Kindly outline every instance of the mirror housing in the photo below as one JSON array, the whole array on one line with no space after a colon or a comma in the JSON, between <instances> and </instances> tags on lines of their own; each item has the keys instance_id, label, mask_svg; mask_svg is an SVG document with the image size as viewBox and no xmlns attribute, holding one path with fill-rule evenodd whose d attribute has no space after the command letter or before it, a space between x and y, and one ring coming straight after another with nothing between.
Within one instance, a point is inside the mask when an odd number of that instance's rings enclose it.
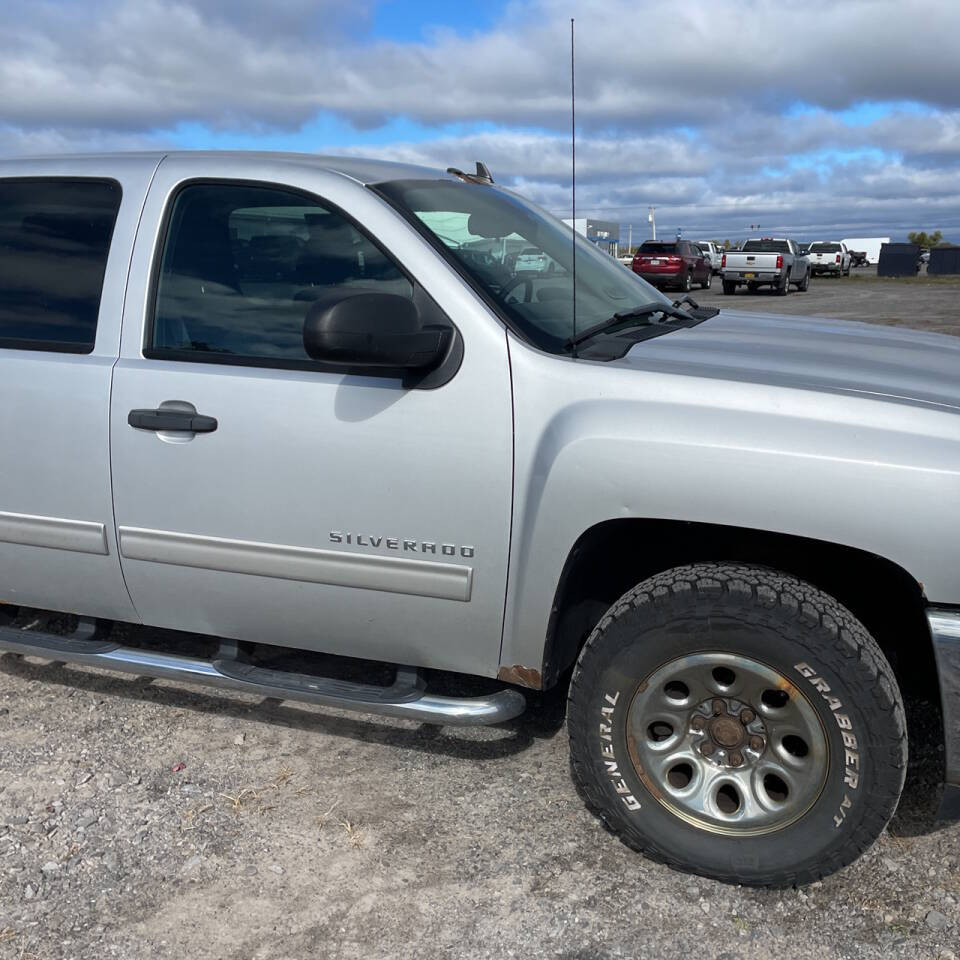
<instances>
[{"instance_id":1,"label":"mirror housing","mask_svg":"<svg viewBox=\"0 0 960 960\"><path fill-rule=\"evenodd\" d=\"M424 328L417 307L410 299L394 294L364 292L315 301L307 311L303 331L304 348L309 357L323 364L359 370L366 368L424 373L438 366L448 353L452 332L449 328L435 327Z\"/></svg>"}]
</instances>

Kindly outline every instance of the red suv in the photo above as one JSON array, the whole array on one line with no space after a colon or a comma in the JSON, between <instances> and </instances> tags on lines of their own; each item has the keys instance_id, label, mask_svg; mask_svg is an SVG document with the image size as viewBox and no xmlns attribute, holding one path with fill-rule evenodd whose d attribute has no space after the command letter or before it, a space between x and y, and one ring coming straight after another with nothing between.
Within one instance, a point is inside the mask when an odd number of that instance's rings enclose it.
<instances>
[{"instance_id":1,"label":"red suv","mask_svg":"<svg viewBox=\"0 0 960 960\"><path fill-rule=\"evenodd\" d=\"M632 262L632 270L648 282L659 288L674 287L686 292L691 290L694 283L699 283L703 289L711 288L712 272L710 262L705 259L699 246L689 241L649 241L643 242Z\"/></svg>"}]
</instances>

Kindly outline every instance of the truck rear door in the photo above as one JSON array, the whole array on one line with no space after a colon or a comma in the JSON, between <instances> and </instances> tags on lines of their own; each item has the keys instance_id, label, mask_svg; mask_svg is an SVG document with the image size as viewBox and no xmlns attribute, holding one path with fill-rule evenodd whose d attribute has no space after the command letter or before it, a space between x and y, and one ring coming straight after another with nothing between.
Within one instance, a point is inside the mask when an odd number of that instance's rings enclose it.
<instances>
[{"instance_id":1,"label":"truck rear door","mask_svg":"<svg viewBox=\"0 0 960 960\"><path fill-rule=\"evenodd\" d=\"M108 433L111 372L118 355L125 282L140 211L157 161L141 157L116 160L96 158L0 162L0 526L0 602L58 610L111 619L137 619L121 575L113 522Z\"/></svg>"},{"instance_id":2,"label":"truck rear door","mask_svg":"<svg viewBox=\"0 0 960 960\"><path fill-rule=\"evenodd\" d=\"M396 662L482 673L496 673L504 602L512 484L512 414L506 336L433 250L373 193L342 177L305 165L170 157L154 179L134 257L121 354L114 377L112 427L116 517L126 582L144 622L182 630ZM313 298L346 289L409 295L420 284L462 331L464 360L448 382L434 389L406 388L400 380L320 370L303 352L303 323ZM209 418L192 422L195 429L153 429L130 413L144 410Z\"/></svg>"}]
</instances>

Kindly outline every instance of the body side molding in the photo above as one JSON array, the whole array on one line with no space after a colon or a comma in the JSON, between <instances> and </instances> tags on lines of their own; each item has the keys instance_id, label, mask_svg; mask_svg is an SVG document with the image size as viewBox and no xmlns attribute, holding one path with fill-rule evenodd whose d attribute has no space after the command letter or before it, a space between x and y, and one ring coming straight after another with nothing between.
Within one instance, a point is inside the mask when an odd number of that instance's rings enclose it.
<instances>
[{"instance_id":1,"label":"body side molding","mask_svg":"<svg viewBox=\"0 0 960 960\"><path fill-rule=\"evenodd\" d=\"M105 525L103 523L45 516L0 512L0 541L17 544L101 555L108 555Z\"/></svg>"},{"instance_id":2,"label":"body side molding","mask_svg":"<svg viewBox=\"0 0 960 960\"><path fill-rule=\"evenodd\" d=\"M120 553L123 558L258 576L467 602L472 598L473 567L456 564L399 557L381 556L261 542L229 539L121 526L119 530Z\"/></svg>"}]
</instances>

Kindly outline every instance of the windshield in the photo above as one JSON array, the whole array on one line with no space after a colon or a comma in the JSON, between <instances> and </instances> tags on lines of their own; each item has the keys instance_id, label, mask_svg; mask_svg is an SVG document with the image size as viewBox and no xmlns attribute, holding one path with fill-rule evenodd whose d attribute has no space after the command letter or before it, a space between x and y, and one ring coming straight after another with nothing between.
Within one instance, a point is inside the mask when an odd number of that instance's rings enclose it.
<instances>
[{"instance_id":1,"label":"windshield","mask_svg":"<svg viewBox=\"0 0 960 960\"><path fill-rule=\"evenodd\" d=\"M810 248L810 252L815 253L836 253L841 251L841 247L839 243L818 242L820 243L813 243Z\"/></svg>"},{"instance_id":2,"label":"windshield","mask_svg":"<svg viewBox=\"0 0 960 960\"><path fill-rule=\"evenodd\" d=\"M790 252L787 240L768 240L750 240L744 243L741 251L746 252L785 253Z\"/></svg>"},{"instance_id":3,"label":"windshield","mask_svg":"<svg viewBox=\"0 0 960 960\"><path fill-rule=\"evenodd\" d=\"M395 181L378 185L376 189L415 221L435 243L439 244L489 300L493 301L515 329L541 349L554 353L568 353L566 342L573 334L572 237L569 227L532 204L496 186L437 180L433 181ZM653 300L669 305L671 301L609 255L577 235L576 264L576 327L579 332Z\"/></svg>"}]
</instances>

